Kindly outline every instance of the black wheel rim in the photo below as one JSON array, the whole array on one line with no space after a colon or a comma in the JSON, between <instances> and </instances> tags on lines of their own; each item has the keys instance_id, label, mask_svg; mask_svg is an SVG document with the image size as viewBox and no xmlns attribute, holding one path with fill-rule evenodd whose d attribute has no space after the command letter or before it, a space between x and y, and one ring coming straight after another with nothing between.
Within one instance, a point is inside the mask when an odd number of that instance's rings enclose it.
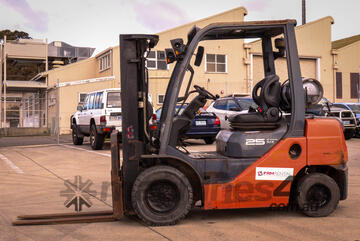
<instances>
[{"instance_id":1,"label":"black wheel rim","mask_svg":"<svg viewBox=\"0 0 360 241\"><path fill-rule=\"evenodd\" d=\"M307 198L308 204L311 208L312 207L320 208L325 206L330 202L331 198L331 192L327 186L320 184L315 184L308 190L306 198Z\"/></svg>"},{"instance_id":2,"label":"black wheel rim","mask_svg":"<svg viewBox=\"0 0 360 241\"><path fill-rule=\"evenodd\" d=\"M76 140L77 136L75 129L73 128L72 132L72 136L73 140Z\"/></svg>"},{"instance_id":3,"label":"black wheel rim","mask_svg":"<svg viewBox=\"0 0 360 241\"><path fill-rule=\"evenodd\" d=\"M167 180L161 180L163 181L158 181L151 183L145 192L145 202L150 209L154 212L161 213L166 213L170 212L175 209L178 205L180 200L179 190L175 184Z\"/></svg>"},{"instance_id":4,"label":"black wheel rim","mask_svg":"<svg viewBox=\"0 0 360 241\"><path fill-rule=\"evenodd\" d=\"M93 130L91 130L90 133L90 143L93 147L95 140L95 138Z\"/></svg>"}]
</instances>

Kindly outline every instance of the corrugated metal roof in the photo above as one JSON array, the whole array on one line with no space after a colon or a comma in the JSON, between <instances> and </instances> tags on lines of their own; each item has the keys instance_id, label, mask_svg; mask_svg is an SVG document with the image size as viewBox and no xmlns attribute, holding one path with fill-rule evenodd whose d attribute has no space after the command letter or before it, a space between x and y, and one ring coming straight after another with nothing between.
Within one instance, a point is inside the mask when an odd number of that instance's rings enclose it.
<instances>
[{"instance_id":1,"label":"corrugated metal roof","mask_svg":"<svg viewBox=\"0 0 360 241\"><path fill-rule=\"evenodd\" d=\"M358 35L353 36L346 38L345 38L338 40L332 42L332 49L339 49L351 44L355 42L360 41L360 34Z\"/></svg>"}]
</instances>

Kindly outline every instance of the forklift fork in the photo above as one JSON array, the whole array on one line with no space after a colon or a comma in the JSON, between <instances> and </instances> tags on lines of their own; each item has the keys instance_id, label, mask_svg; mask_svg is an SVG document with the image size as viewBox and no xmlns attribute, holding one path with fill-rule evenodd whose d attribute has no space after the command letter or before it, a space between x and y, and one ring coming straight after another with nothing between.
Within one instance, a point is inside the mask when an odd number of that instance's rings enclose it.
<instances>
[{"instance_id":1,"label":"forklift fork","mask_svg":"<svg viewBox=\"0 0 360 241\"><path fill-rule=\"evenodd\" d=\"M115 129L111 135L111 175L112 197L112 204L113 210L105 211L90 212L74 213L57 213L53 214L31 215L22 215L18 216L16 220L11 223L14 225L38 225L53 224L76 223L110 222L115 221L123 217L124 213L123 204L123 197L122 193L123 189L121 174L120 170L121 164L120 166L119 138L122 138Z\"/></svg>"}]
</instances>

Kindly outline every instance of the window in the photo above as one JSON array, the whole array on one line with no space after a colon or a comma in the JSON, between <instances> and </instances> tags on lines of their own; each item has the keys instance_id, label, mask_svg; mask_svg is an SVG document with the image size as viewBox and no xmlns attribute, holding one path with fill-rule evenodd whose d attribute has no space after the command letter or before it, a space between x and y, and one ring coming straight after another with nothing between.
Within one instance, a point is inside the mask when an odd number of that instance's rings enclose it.
<instances>
[{"instance_id":1,"label":"window","mask_svg":"<svg viewBox=\"0 0 360 241\"><path fill-rule=\"evenodd\" d=\"M111 52L108 52L108 53L104 55L99 58L99 68L100 72L108 69L111 67Z\"/></svg>"},{"instance_id":2,"label":"window","mask_svg":"<svg viewBox=\"0 0 360 241\"><path fill-rule=\"evenodd\" d=\"M78 103L84 103L85 100L87 95L86 93L79 93L78 96Z\"/></svg>"},{"instance_id":3,"label":"window","mask_svg":"<svg viewBox=\"0 0 360 241\"><path fill-rule=\"evenodd\" d=\"M84 101L83 108L85 110L89 109L88 108L89 95L86 95L86 97Z\"/></svg>"},{"instance_id":4,"label":"window","mask_svg":"<svg viewBox=\"0 0 360 241\"><path fill-rule=\"evenodd\" d=\"M121 106L121 97L120 92L109 92L107 96L107 107L110 108L120 108Z\"/></svg>"},{"instance_id":5,"label":"window","mask_svg":"<svg viewBox=\"0 0 360 241\"><path fill-rule=\"evenodd\" d=\"M341 99L342 97L342 72L336 72L336 98Z\"/></svg>"},{"instance_id":6,"label":"window","mask_svg":"<svg viewBox=\"0 0 360 241\"><path fill-rule=\"evenodd\" d=\"M228 100L227 103L227 110L231 110L231 108L240 109L239 107L234 100Z\"/></svg>"},{"instance_id":7,"label":"window","mask_svg":"<svg viewBox=\"0 0 360 241\"><path fill-rule=\"evenodd\" d=\"M206 59L205 72L210 73L226 73L227 71L227 57L226 55L216 54L206 54Z\"/></svg>"},{"instance_id":8,"label":"window","mask_svg":"<svg viewBox=\"0 0 360 241\"><path fill-rule=\"evenodd\" d=\"M164 102L164 100L165 96L163 95L158 95L158 104L163 104Z\"/></svg>"},{"instance_id":9,"label":"window","mask_svg":"<svg viewBox=\"0 0 360 241\"><path fill-rule=\"evenodd\" d=\"M94 109L94 98L95 100L94 96L95 98L95 93L94 93L90 95L89 100L88 108L90 109Z\"/></svg>"},{"instance_id":10,"label":"window","mask_svg":"<svg viewBox=\"0 0 360 241\"><path fill-rule=\"evenodd\" d=\"M222 110L226 110L227 106L227 100L219 100L215 102L213 106L214 106L214 108Z\"/></svg>"},{"instance_id":11,"label":"window","mask_svg":"<svg viewBox=\"0 0 360 241\"><path fill-rule=\"evenodd\" d=\"M251 107L255 109L259 108L258 107L256 103L251 99L246 99L238 98L237 101L240 106L242 110L247 110Z\"/></svg>"},{"instance_id":12,"label":"window","mask_svg":"<svg viewBox=\"0 0 360 241\"><path fill-rule=\"evenodd\" d=\"M168 66L166 60L165 51L150 51L150 52L147 57L146 66L149 69L168 70Z\"/></svg>"},{"instance_id":13,"label":"window","mask_svg":"<svg viewBox=\"0 0 360 241\"><path fill-rule=\"evenodd\" d=\"M350 73L350 83L351 81L350 86L351 98L358 98L359 79L359 73Z\"/></svg>"},{"instance_id":14,"label":"window","mask_svg":"<svg viewBox=\"0 0 360 241\"><path fill-rule=\"evenodd\" d=\"M56 98L55 94L51 94L49 97L49 99L48 106L52 106L56 104ZM27 102L25 102L25 110L27 107Z\"/></svg>"},{"instance_id":15,"label":"window","mask_svg":"<svg viewBox=\"0 0 360 241\"><path fill-rule=\"evenodd\" d=\"M103 108L102 103L103 92L99 92L96 94L95 103L95 109L101 109Z\"/></svg>"}]
</instances>

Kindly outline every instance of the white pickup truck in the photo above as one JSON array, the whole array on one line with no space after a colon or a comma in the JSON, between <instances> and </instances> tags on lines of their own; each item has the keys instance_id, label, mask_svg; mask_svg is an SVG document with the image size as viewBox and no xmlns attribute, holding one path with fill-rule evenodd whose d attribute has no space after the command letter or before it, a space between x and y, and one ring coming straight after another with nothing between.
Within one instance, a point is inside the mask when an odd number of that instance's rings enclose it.
<instances>
[{"instance_id":1,"label":"white pickup truck","mask_svg":"<svg viewBox=\"0 0 360 241\"><path fill-rule=\"evenodd\" d=\"M121 132L122 122L121 107L120 88L112 88L88 93L83 104L79 104L76 113L70 117L72 133L73 144L80 145L83 143L84 136L89 136L92 149L97 150L103 148L105 138L108 138L113 130L116 129Z\"/></svg>"}]
</instances>

